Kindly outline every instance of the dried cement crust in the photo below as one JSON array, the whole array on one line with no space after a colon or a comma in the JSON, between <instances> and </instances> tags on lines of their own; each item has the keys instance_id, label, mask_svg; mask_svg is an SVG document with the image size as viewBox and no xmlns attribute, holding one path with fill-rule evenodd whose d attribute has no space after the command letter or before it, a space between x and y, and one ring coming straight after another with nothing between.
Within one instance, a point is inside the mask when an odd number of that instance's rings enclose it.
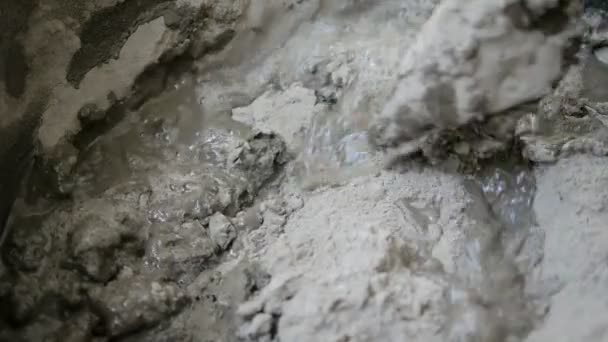
<instances>
[{"instance_id":1,"label":"dried cement crust","mask_svg":"<svg viewBox=\"0 0 608 342\"><path fill-rule=\"evenodd\" d=\"M523 103L537 99L549 92L554 84L562 75L566 55L571 51L572 40L577 34L575 20L578 10L577 1L514 1L468 1L446 0L439 5L404 58L400 72L402 76L392 96L373 124L371 139L374 144L381 147L397 147L416 139L435 129L455 128L472 121L503 112Z\"/></svg>"}]
</instances>

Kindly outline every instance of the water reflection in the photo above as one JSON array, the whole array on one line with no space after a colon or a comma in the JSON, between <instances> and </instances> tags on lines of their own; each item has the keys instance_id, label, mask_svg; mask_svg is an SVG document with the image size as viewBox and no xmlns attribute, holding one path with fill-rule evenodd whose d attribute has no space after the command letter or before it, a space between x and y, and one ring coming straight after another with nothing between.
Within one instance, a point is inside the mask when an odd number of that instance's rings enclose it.
<instances>
[{"instance_id":1,"label":"water reflection","mask_svg":"<svg viewBox=\"0 0 608 342\"><path fill-rule=\"evenodd\" d=\"M485 170L478 176L477 180L484 194L494 213L505 227L511 229L517 229L528 228L534 224L535 220L532 208L536 188L535 185L535 178L533 173L527 166L494 166Z\"/></svg>"},{"instance_id":2,"label":"water reflection","mask_svg":"<svg viewBox=\"0 0 608 342\"><path fill-rule=\"evenodd\" d=\"M223 162L219 157L225 150L234 148L226 138L226 131L232 135L241 137L249 133L249 128L231 119L229 112L205 112L199 98L197 87L189 78L180 81L156 98L150 100L137 111L127 113L124 120L120 122L106 134L97 138L82 151L81 159L76 171L76 188L81 195L94 196L112 187L134 178L144 179L147 174L160 170L170 164L216 163ZM216 129L221 130L225 133L218 134Z\"/></svg>"}]
</instances>

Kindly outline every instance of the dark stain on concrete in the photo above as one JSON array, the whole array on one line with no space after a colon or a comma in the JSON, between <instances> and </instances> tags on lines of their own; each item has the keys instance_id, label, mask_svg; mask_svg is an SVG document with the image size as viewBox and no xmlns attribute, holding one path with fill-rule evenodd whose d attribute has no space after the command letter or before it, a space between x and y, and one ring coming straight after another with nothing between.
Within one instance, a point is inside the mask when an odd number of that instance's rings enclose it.
<instances>
[{"instance_id":1,"label":"dark stain on concrete","mask_svg":"<svg viewBox=\"0 0 608 342\"><path fill-rule=\"evenodd\" d=\"M25 89L27 76L29 69L23 51L23 47L17 38L20 33L25 32L29 16L37 5L38 0L29 0L13 1L5 0L0 2L0 80L5 83L7 92L12 96L16 98L20 97L23 93Z\"/></svg>"},{"instance_id":2,"label":"dark stain on concrete","mask_svg":"<svg viewBox=\"0 0 608 342\"><path fill-rule=\"evenodd\" d=\"M77 87L88 71L112 58L117 58L128 37L134 33L138 26L157 18L176 6L173 0L130 0L94 13L90 19L86 22L80 35L81 47L73 56L67 72L66 78L73 86Z\"/></svg>"},{"instance_id":3,"label":"dark stain on concrete","mask_svg":"<svg viewBox=\"0 0 608 342\"><path fill-rule=\"evenodd\" d=\"M18 98L24 93L26 85L26 79L29 72L29 67L26 61L26 58L24 53L24 49L20 42L14 40L5 51L5 65L4 78L7 92L12 96Z\"/></svg>"},{"instance_id":4,"label":"dark stain on concrete","mask_svg":"<svg viewBox=\"0 0 608 342\"><path fill-rule=\"evenodd\" d=\"M48 95L43 94L35 97L36 101L29 104L26 109L21 120L17 121L0 131L0 235L1 237L8 219L12 205L21 185L23 178L32 159L34 151L34 137L40 122L41 116L48 101Z\"/></svg>"},{"instance_id":5,"label":"dark stain on concrete","mask_svg":"<svg viewBox=\"0 0 608 342\"><path fill-rule=\"evenodd\" d=\"M608 1L606 0L584 0L584 6L586 10L596 10L603 11L607 13L608 13Z\"/></svg>"},{"instance_id":6,"label":"dark stain on concrete","mask_svg":"<svg viewBox=\"0 0 608 342\"><path fill-rule=\"evenodd\" d=\"M511 20L514 26L522 30L538 30L547 35L552 35L557 34L563 31L568 27L569 21L570 1L566 0L559 0L555 7L550 8L541 15L535 14L532 10L527 7L527 3L523 0L508 5L505 9L505 13Z\"/></svg>"}]
</instances>

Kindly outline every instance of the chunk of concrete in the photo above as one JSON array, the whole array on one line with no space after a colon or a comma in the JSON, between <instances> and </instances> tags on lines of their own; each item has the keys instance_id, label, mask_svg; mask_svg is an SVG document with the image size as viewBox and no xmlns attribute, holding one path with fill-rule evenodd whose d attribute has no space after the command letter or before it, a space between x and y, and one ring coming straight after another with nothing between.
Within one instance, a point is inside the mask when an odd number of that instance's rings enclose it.
<instances>
[{"instance_id":1,"label":"chunk of concrete","mask_svg":"<svg viewBox=\"0 0 608 342\"><path fill-rule=\"evenodd\" d=\"M482 120L489 116L502 113L520 105L538 99L547 94L561 77L568 60L576 50L574 43L580 32L576 23L580 13L580 3L576 1L533 0L520 1L516 0L498 1L477 0L464 3L457 0L446 0L440 3L403 60L400 72L402 77L381 113L376 117L371 130L371 141L379 147L394 148L419 138L432 131L459 127L475 120Z\"/></svg>"},{"instance_id":2,"label":"chunk of concrete","mask_svg":"<svg viewBox=\"0 0 608 342\"><path fill-rule=\"evenodd\" d=\"M237 233L235 228L233 224L221 213L217 213L212 215L209 221L209 229L211 237L218 247L223 250L227 248L233 240L237 237Z\"/></svg>"},{"instance_id":3,"label":"chunk of concrete","mask_svg":"<svg viewBox=\"0 0 608 342\"><path fill-rule=\"evenodd\" d=\"M187 302L187 298L181 290L173 284L163 283L145 277L135 276L137 277L119 279L110 283L105 287L91 291L90 295L93 306L102 318L108 335L113 336L118 336L152 326L182 309Z\"/></svg>"}]
</instances>

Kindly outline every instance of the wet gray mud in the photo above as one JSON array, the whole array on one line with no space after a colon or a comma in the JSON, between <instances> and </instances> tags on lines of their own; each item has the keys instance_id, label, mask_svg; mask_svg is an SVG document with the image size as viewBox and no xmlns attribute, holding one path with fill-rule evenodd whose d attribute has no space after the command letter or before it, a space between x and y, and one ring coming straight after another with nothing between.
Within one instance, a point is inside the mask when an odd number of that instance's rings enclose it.
<instances>
[{"instance_id":1,"label":"wet gray mud","mask_svg":"<svg viewBox=\"0 0 608 342\"><path fill-rule=\"evenodd\" d=\"M230 248L237 235L237 227L228 219L253 202L258 192L281 168L287 159L284 142L277 135L254 132L227 117L207 115L204 120L190 84L183 82L145 105L137 112L127 113L124 119L108 132L85 145L71 175L61 186L73 188L70 198L62 201L38 199L31 201L24 199L18 203L12 227L3 246L4 276L12 279L12 285L4 295L4 318L17 327L25 323L31 327L41 320L42 329L26 329L25 340L62 339L61 331L71 330L76 340L94 336L121 337L165 321L200 295L186 295L188 285L202 272L214 267L222 260L222 253Z\"/></svg>"},{"instance_id":2,"label":"wet gray mud","mask_svg":"<svg viewBox=\"0 0 608 342\"><path fill-rule=\"evenodd\" d=\"M601 224L607 202L601 186L606 184L606 160L594 157L604 134L600 99L584 99L580 78L593 64L575 65L559 87L534 110L504 124L515 132L490 155L478 154L477 138L497 141L474 128L500 125L505 116L469 129L475 133L449 132L445 152L425 161L410 156L388 171L385 155L369 145L370 113L378 113L397 87L399 62L438 2L301 1L294 3L252 1L231 41L216 54L189 63L193 72L171 77L159 96L132 100L141 106L113 106L108 113L86 105L78 114L83 127L51 171L52 181L37 169L32 172L15 203L1 251L0 286L0 341L406 341L501 342L563 340L605 341L606 331L599 319L577 318L577 312L589 306L597 318L608 311L593 303L604 287L605 232ZM582 147L566 149L563 141L578 140ZM589 290L574 307L582 290Z\"/></svg>"}]
</instances>

